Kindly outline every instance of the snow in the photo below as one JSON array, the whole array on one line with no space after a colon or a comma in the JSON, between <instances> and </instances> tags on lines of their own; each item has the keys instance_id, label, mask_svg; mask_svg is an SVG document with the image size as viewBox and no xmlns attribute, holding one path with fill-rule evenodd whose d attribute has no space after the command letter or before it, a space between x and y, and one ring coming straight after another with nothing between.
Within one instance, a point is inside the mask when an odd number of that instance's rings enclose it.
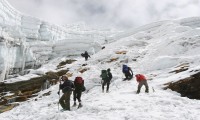
<instances>
[{"instance_id":1,"label":"snow","mask_svg":"<svg viewBox=\"0 0 200 120\"><path fill-rule=\"evenodd\" d=\"M71 107L72 111L66 111L62 112L58 110L58 106L57 104L58 100L57 89L58 91L58 86L51 87L51 88L40 93L39 96L21 104L17 107L10 111L0 114L1 118L5 120L22 120L20 119L29 120L33 119L36 120L47 120L52 119L59 120L63 120L67 119L72 120L79 120L83 119L94 120L92 119L101 120L105 119L108 120L117 119L146 120L150 119L153 120L158 120L162 119L165 120L169 119L174 120L176 119L185 120L189 119L198 120L200 116L199 117L200 102L196 100L191 100L187 98L182 97L178 94L169 90L165 91L155 86L153 81L148 81L150 88L150 93L148 94L143 93L144 89L142 91L139 95L134 93L137 88L137 84L136 81L130 81L124 82L119 79L115 79L114 83L111 84L111 88L109 93L101 93L101 86L91 89L88 93L84 93L82 97L83 104L83 108L79 109ZM40 96L47 91L52 91L52 94L49 96ZM152 92L152 88L153 86L156 92Z\"/></svg>"},{"instance_id":2,"label":"snow","mask_svg":"<svg viewBox=\"0 0 200 120\"><path fill-rule=\"evenodd\" d=\"M163 88L165 83L172 82L188 77L191 75L197 73L194 71L200 69L199 53L200 45L199 28L192 26L184 26L173 21L167 22L153 29L147 31L143 30L136 31L130 35L125 37L120 36L116 41L105 45L105 49L101 50L91 56L88 61L84 61L84 59L77 57L75 62L71 64L65 65L63 69L69 68L70 72L75 74L69 79L73 80L78 74L79 76L78 70L85 68L89 69L81 75L84 78L86 87L89 91L83 93L82 98L83 107L79 109L71 106L71 111L60 111L61 106L58 107L59 96L57 95L58 85L50 87L50 88L39 93L38 96L20 104L20 105L9 111L0 114L1 119L6 120L48 120L52 119L57 120L80 120L84 119L91 120L119 120L123 119L128 120L188 120L200 120L199 109L200 111L200 101L198 100L181 97L180 94L170 90L164 90ZM143 86L140 94L136 94L137 86L138 84L134 78L130 81L122 81L124 76L121 71L122 64L126 64L132 68L134 74L141 73L147 76L150 92L145 94ZM112 80L109 93L102 93L99 75L102 69L110 68L113 75L113 80ZM61 61L68 59L69 58L57 58L44 65L39 69L31 71L32 75L52 70L56 71L56 65ZM188 64L188 70L176 74L170 72L176 69L180 64ZM117 51L127 51L127 54L116 54ZM50 96L42 96L42 94L47 92L51 91ZM109 62L111 58L119 58L113 62ZM17 80L21 79L26 80L23 76ZM82 64L87 64L87 66L82 66ZM71 104L73 101L71 97Z\"/></svg>"},{"instance_id":3,"label":"snow","mask_svg":"<svg viewBox=\"0 0 200 120\"><path fill-rule=\"evenodd\" d=\"M71 64L65 65L63 69L68 69L74 75L69 79L73 81L75 77L80 75L79 70L85 68L89 70L81 74L85 81L85 85L88 91L83 93L82 98L83 107L79 109L71 106L71 111L60 111L61 106L58 107L59 96L57 95L58 85L52 86L49 89L39 92L37 97L32 98L25 102L19 103L20 105L9 111L0 114L1 120L48 120L80 120L84 119L91 120L119 120L123 119L128 120L189 120L200 120L200 101L179 96L180 94L170 90L164 90L165 83L172 82L188 77L197 72L200 68L200 55L198 51L200 50L200 39L199 32L200 18L187 18L179 20L171 20L158 22L150 24L134 29L123 32L108 32L95 30L85 31L74 25L66 34L63 33L67 30L62 27L56 26L31 17L24 17L6 4L1 4L7 1L1 0L0 5L10 8L0 12L1 18L13 21L11 22L0 19L1 24L4 24L7 29L6 31L0 28L0 33L6 38L5 41L0 43L0 68L3 68L2 77L8 70L14 66L24 66L26 60L32 66L32 58L39 62L48 61L48 65L44 63L39 69L30 69L30 73L25 75L20 75L15 78L6 79L7 83L11 82L22 81L44 74L49 71L57 71L57 65L62 61L70 58L61 56L71 51L77 54L89 46L92 54L88 61L84 61L85 58L75 57L76 61ZM130 81L122 81L124 76L121 71L122 64L126 64L132 68L134 74L141 73L147 77L150 90L150 93L145 93L143 87L140 94L136 94L138 84L134 78ZM113 75L109 93L102 93L101 88L100 70L110 68ZM188 64L188 70L177 74L170 72L176 70L178 66L184 64ZM15 34L10 34L12 28L21 29L23 30ZM104 42L105 35L111 35L107 44ZM21 46L14 46L8 43L12 41ZM16 23L10 18L6 16L16 17ZM126 54L115 54L120 51L126 51ZM41 96L50 91L52 93L48 96ZM54 56L51 60L47 59L49 54ZM20 26L21 20L17 19L21 17L24 25ZM110 62L111 58L116 58L116 61ZM105 49L101 50L101 45L105 45ZM86 63L88 66L81 66ZM12 10L9 14L7 10ZM30 36L26 35L31 32ZM82 49L78 49L81 45ZM19 58L19 55L24 56ZM8 22L11 26L7 25ZM47 55L46 57L40 57ZM73 102L71 97L71 103Z\"/></svg>"}]
</instances>

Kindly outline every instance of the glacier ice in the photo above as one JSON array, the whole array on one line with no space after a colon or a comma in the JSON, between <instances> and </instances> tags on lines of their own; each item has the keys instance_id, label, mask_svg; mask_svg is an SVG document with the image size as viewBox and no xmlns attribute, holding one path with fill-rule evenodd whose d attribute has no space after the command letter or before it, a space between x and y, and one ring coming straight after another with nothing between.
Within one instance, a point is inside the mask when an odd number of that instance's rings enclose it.
<instances>
[{"instance_id":1,"label":"glacier ice","mask_svg":"<svg viewBox=\"0 0 200 120\"><path fill-rule=\"evenodd\" d=\"M48 60L52 59L58 56L80 55L80 53L86 50L91 53L94 53L101 49L101 45L105 43L106 37L114 33L114 31L109 29L103 29L99 30L90 28L91 27L86 27L84 23L79 23L70 25L60 26L55 25L41 20L27 15L24 15L15 9L5 0L0 0L0 82L8 78L13 77L16 75L22 75L27 73L28 69L37 68L42 64L48 62Z\"/></svg>"}]
</instances>

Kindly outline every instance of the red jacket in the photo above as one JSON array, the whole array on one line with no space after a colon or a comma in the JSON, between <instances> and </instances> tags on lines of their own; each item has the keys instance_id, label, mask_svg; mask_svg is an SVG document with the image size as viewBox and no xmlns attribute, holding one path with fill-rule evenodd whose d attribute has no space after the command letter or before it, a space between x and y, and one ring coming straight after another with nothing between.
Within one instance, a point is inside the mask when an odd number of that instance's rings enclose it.
<instances>
[{"instance_id":1,"label":"red jacket","mask_svg":"<svg viewBox=\"0 0 200 120\"><path fill-rule=\"evenodd\" d=\"M139 82L145 80L146 80L145 76L141 74L137 74L136 76L135 74L137 82Z\"/></svg>"}]
</instances>

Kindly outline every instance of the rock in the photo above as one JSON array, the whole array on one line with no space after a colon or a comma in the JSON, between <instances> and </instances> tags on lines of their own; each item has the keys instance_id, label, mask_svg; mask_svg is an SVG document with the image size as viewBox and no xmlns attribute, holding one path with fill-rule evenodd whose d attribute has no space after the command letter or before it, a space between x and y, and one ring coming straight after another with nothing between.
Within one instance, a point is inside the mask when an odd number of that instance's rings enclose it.
<instances>
[{"instance_id":1,"label":"rock","mask_svg":"<svg viewBox=\"0 0 200 120\"><path fill-rule=\"evenodd\" d=\"M73 73L68 72L65 74L68 78L73 76Z\"/></svg>"},{"instance_id":2,"label":"rock","mask_svg":"<svg viewBox=\"0 0 200 120\"><path fill-rule=\"evenodd\" d=\"M82 66L87 66L87 64L82 64Z\"/></svg>"},{"instance_id":3,"label":"rock","mask_svg":"<svg viewBox=\"0 0 200 120\"><path fill-rule=\"evenodd\" d=\"M46 75L47 79L58 79L60 77L56 74L58 73L52 72L47 72Z\"/></svg>"},{"instance_id":4,"label":"rock","mask_svg":"<svg viewBox=\"0 0 200 120\"><path fill-rule=\"evenodd\" d=\"M118 60L120 58L112 58L108 61L106 62L110 63Z\"/></svg>"},{"instance_id":5,"label":"rock","mask_svg":"<svg viewBox=\"0 0 200 120\"><path fill-rule=\"evenodd\" d=\"M59 79L51 79L53 80L49 80L51 86L52 85L56 85L58 83Z\"/></svg>"},{"instance_id":6,"label":"rock","mask_svg":"<svg viewBox=\"0 0 200 120\"><path fill-rule=\"evenodd\" d=\"M20 96L16 97L16 102L22 102L27 100L27 96Z\"/></svg>"},{"instance_id":7,"label":"rock","mask_svg":"<svg viewBox=\"0 0 200 120\"><path fill-rule=\"evenodd\" d=\"M0 93L4 91L5 91L6 88L4 84L0 84Z\"/></svg>"},{"instance_id":8,"label":"rock","mask_svg":"<svg viewBox=\"0 0 200 120\"><path fill-rule=\"evenodd\" d=\"M188 70L189 66L189 63L184 63L179 65L175 68L176 69L168 73L177 73L175 74Z\"/></svg>"},{"instance_id":9,"label":"rock","mask_svg":"<svg viewBox=\"0 0 200 120\"><path fill-rule=\"evenodd\" d=\"M171 83L165 84L168 86L164 88L166 89L168 88L181 94L182 97L187 97L191 99L199 99L200 101L200 79L199 81L200 77L200 72L198 73L197 73L189 77L178 81L173 83Z\"/></svg>"},{"instance_id":10,"label":"rock","mask_svg":"<svg viewBox=\"0 0 200 120\"><path fill-rule=\"evenodd\" d=\"M61 70L56 73L58 74L56 75L61 76L67 73L69 70Z\"/></svg>"},{"instance_id":11,"label":"rock","mask_svg":"<svg viewBox=\"0 0 200 120\"><path fill-rule=\"evenodd\" d=\"M8 101L5 99L1 99L0 101L0 105L5 105Z\"/></svg>"},{"instance_id":12,"label":"rock","mask_svg":"<svg viewBox=\"0 0 200 120\"><path fill-rule=\"evenodd\" d=\"M170 73L177 73L175 74L188 70L188 68L179 68L179 69L169 72Z\"/></svg>"},{"instance_id":13,"label":"rock","mask_svg":"<svg viewBox=\"0 0 200 120\"><path fill-rule=\"evenodd\" d=\"M14 83L4 83L0 84L0 92L12 91L11 92L21 91L22 93L26 91L34 91L36 90L37 92L41 90L41 87L44 83L44 81L49 80L56 79L55 83L58 80L59 76L65 75L69 70L61 70L57 72L47 72L46 74L39 77L32 78L29 80L16 82Z\"/></svg>"},{"instance_id":14,"label":"rock","mask_svg":"<svg viewBox=\"0 0 200 120\"><path fill-rule=\"evenodd\" d=\"M56 67L61 68L59 67L63 66L67 64L70 64L76 61L77 60L70 59L69 60L61 61L63 62L59 63L60 64Z\"/></svg>"},{"instance_id":15,"label":"rock","mask_svg":"<svg viewBox=\"0 0 200 120\"><path fill-rule=\"evenodd\" d=\"M49 96L51 93L51 91L48 92L43 94L42 96Z\"/></svg>"},{"instance_id":16,"label":"rock","mask_svg":"<svg viewBox=\"0 0 200 120\"><path fill-rule=\"evenodd\" d=\"M83 73L88 70L90 69L88 68L80 68L78 71L81 73Z\"/></svg>"},{"instance_id":17,"label":"rock","mask_svg":"<svg viewBox=\"0 0 200 120\"><path fill-rule=\"evenodd\" d=\"M19 105L20 104L18 104L14 103L16 104L12 104L4 105L0 106L0 113L2 113L10 110Z\"/></svg>"},{"instance_id":18,"label":"rock","mask_svg":"<svg viewBox=\"0 0 200 120\"><path fill-rule=\"evenodd\" d=\"M128 52L126 51L118 51L114 53L118 54L126 54Z\"/></svg>"}]
</instances>

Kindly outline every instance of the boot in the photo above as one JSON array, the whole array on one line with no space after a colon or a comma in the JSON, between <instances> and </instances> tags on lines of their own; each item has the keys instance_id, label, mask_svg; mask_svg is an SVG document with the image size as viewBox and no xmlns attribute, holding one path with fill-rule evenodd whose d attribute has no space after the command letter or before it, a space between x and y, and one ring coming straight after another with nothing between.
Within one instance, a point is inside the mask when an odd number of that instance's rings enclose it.
<instances>
[{"instance_id":1,"label":"boot","mask_svg":"<svg viewBox=\"0 0 200 120\"><path fill-rule=\"evenodd\" d=\"M79 103L78 108L82 107L82 105L83 104Z\"/></svg>"},{"instance_id":2,"label":"boot","mask_svg":"<svg viewBox=\"0 0 200 120\"><path fill-rule=\"evenodd\" d=\"M74 102L73 107L75 107L76 106L76 102Z\"/></svg>"},{"instance_id":3,"label":"boot","mask_svg":"<svg viewBox=\"0 0 200 120\"><path fill-rule=\"evenodd\" d=\"M140 92L141 91L137 90L136 94L139 94Z\"/></svg>"},{"instance_id":4,"label":"boot","mask_svg":"<svg viewBox=\"0 0 200 120\"><path fill-rule=\"evenodd\" d=\"M147 90L144 91L147 93L149 93L149 91Z\"/></svg>"}]
</instances>

